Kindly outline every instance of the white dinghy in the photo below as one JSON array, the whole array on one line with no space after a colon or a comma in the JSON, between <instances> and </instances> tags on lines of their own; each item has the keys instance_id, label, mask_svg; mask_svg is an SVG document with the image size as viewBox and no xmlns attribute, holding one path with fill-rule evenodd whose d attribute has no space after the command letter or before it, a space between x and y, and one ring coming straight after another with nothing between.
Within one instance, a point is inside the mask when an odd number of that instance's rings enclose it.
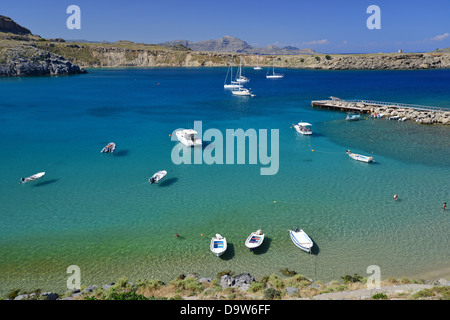
<instances>
[{"instance_id":1,"label":"white dinghy","mask_svg":"<svg viewBox=\"0 0 450 320\"><path fill-rule=\"evenodd\" d=\"M25 183L36 180L43 177L45 174L45 172L41 172L36 174L35 174L31 176L24 178L22 177L19 183L19 184L24 183Z\"/></svg>"},{"instance_id":2,"label":"white dinghy","mask_svg":"<svg viewBox=\"0 0 450 320\"><path fill-rule=\"evenodd\" d=\"M349 156L351 158L358 161L369 163L374 161L373 157L371 157L359 154L351 153L350 150L347 150L346 152Z\"/></svg>"},{"instance_id":3,"label":"white dinghy","mask_svg":"<svg viewBox=\"0 0 450 320\"><path fill-rule=\"evenodd\" d=\"M297 228L294 230L289 230L289 232L291 239L296 246L305 251L309 253L311 252L311 248L313 247L313 242L310 238L303 230Z\"/></svg>"},{"instance_id":4,"label":"white dinghy","mask_svg":"<svg viewBox=\"0 0 450 320\"><path fill-rule=\"evenodd\" d=\"M152 176L149 180L150 184L158 183L166 176L167 172L168 171L163 170L161 171L159 171Z\"/></svg>"},{"instance_id":5,"label":"white dinghy","mask_svg":"<svg viewBox=\"0 0 450 320\"><path fill-rule=\"evenodd\" d=\"M246 240L245 242L246 248L247 246L250 250L251 251L257 248L263 243L265 235L263 234L261 230L257 230L256 232L252 232Z\"/></svg>"},{"instance_id":6,"label":"white dinghy","mask_svg":"<svg viewBox=\"0 0 450 320\"><path fill-rule=\"evenodd\" d=\"M220 234L216 234L215 237L212 237L210 245L210 250L218 257L220 257L227 249L227 242L226 238L221 236Z\"/></svg>"}]
</instances>

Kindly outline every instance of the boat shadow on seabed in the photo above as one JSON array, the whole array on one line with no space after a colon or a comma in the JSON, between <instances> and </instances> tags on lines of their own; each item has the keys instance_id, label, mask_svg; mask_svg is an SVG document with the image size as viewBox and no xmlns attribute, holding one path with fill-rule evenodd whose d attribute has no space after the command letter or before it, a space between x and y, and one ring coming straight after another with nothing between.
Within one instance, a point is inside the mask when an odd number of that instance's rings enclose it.
<instances>
[{"instance_id":1,"label":"boat shadow on seabed","mask_svg":"<svg viewBox=\"0 0 450 320\"><path fill-rule=\"evenodd\" d=\"M35 183L33 186L34 187L40 187L45 186L51 184L52 184L59 181L59 179L50 179L52 180L47 180Z\"/></svg>"},{"instance_id":2,"label":"boat shadow on seabed","mask_svg":"<svg viewBox=\"0 0 450 320\"><path fill-rule=\"evenodd\" d=\"M252 250L253 253L257 255L264 254L268 252L272 239L266 236L263 242L260 247L257 248Z\"/></svg>"}]
</instances>

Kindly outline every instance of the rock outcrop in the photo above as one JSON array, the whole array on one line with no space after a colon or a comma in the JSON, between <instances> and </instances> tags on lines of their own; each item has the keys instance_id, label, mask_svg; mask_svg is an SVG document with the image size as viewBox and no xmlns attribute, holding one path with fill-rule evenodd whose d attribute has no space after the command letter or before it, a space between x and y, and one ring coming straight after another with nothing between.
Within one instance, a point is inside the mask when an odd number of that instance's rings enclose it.
<instances>
[{"instance_id":1,"label":"rock outcrop","mask_svg":"<svg viewBox=\"0 0 450 320\"><path fill-rule=\"evenodd\" d=\"M30 46L21 45L9 49L6 54L6 58L4 63L0 63L0 76L30 76L53 75L62 75L86 73L86 71L77 65L74 64L59 55Z\"/></svg>"}]
</instances>

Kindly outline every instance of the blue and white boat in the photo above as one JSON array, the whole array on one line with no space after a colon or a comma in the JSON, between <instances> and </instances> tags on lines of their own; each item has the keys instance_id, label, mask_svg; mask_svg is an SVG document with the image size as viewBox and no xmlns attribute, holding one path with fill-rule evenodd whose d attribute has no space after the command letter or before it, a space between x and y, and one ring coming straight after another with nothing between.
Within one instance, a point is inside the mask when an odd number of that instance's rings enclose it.
<instances>
[{"instance_id":1,"label":"blue and white boat","mask_svg":"<svg viewBox=\"0 0 450 320\"><path fill-rule=\"evenodd\" d=\"M257 248L263 243L265 235L263 234L261 230L257 230L256 232L252 232L246 240L245 242L246 248L247 246L250 250L251 251Z\"/></svg>"},{"instance_id":2,"label":"blue and white boat","mask_svg":"<svg viewBox=\"0 0 450 320\"><path fill-rule=\"evenodd\" d=\"M227 242L226 238L221 236L220 234L216 234L216 236L211 238L210 249L217 257L219 257L227 250Z\"/></svg>"},{"instance_id":3,"label":"blue and white boat","mask_svg":"<svg viewBox=\"0 0 450 320\"><path fill-rule=\"evenodd\" d=\"M360 114L356 113L348 113L346 117L346 120L351 121L360 120L361 117Z\"/></svg>"},{"instance_id":4,"label":"blue and white boat","mask_svg":"<svg viewBox=\"0 0 450 320\"><path fill-rule=\"evenodd\" d=\"M289 232L291 239L296 246L305 251L309 253L311 252L311 248L313 247L313 242L307 234L301 229L296 228L295 230L289 230Z\"/></svg>"}]
</instances>

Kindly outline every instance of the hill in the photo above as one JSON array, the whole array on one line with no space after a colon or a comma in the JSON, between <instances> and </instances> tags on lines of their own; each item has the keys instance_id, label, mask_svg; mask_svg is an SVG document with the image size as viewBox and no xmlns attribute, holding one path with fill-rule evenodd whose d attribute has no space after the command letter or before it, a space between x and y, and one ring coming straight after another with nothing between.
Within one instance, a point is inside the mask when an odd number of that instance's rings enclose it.
<instances>
[{"instance_id":1,"label":"hill","mask_svg":"<svg viewBox=\"0 0 450 320\"><path fill-rule=\"evenodd\" d=\"M208 40L197 42L192 42L188 40L177 40L160 43L160 45L182 45L195 51L213 52L220 53L234 53L259 55L284 55L307 54L316 54L314 50L309 48L305 49L300 49L292 46L288 46L281 48L273 45L269 45L265 47L253 47L243 40L230 36L224 36L223 38L212 40Z\"/></svg>"}]
</instances>

